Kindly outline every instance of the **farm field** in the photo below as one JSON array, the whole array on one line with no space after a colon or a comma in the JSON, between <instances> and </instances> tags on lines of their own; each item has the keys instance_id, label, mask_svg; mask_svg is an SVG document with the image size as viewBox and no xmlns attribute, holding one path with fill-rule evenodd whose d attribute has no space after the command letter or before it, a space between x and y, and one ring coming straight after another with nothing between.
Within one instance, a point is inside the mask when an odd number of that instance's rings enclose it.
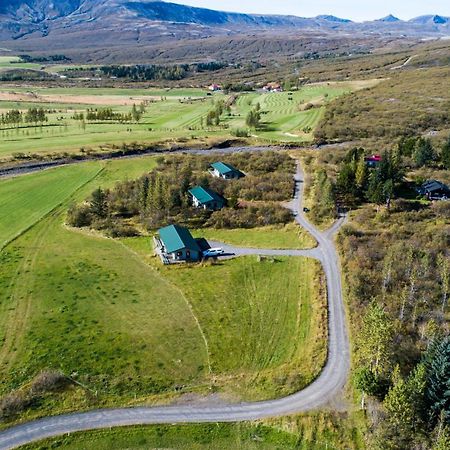
<instances>
[{"instance_id":1,"label":"farm field","mask_svg":"<svg viewBox=\"0 0 450 450\"><path fill-rule=\"evenodd\" d=\"M0 128L0 160L19 154L46 154L96 150L113 145L118 146L131 143L150 144L175 142L196 145L204 144L206 139L229 139L236 130L246 129L245 119L249 111L259 103L262 111L262 128L251 132L251 139L266 143L289 142L310 142L313 138L313 132L323 113L323 105L344 93L373 85L374 80L365 82L326 83L306 86L292 93L252 93L239 95L237 101L231 105L230 113L224 112L219 126L206 126L206 115L215 108L219 100L227 101L230 97L219 93L208 97L206 91L195 89L170 90L120 89L47 88L28 90L24 88L0 89L0 112L16 109L25 110L30 107L41 107L52 112L47 113L48 121L42 125L22 124L18 127L10 125ZM133 104L138 104L146 102L145 111L139 123L122 123L115 121L86 121L74 120L74 114L86 113L87 108L101 108L110 107L117 113L129 113Z\"/></svg>"},{"instance_id":2,"label":"farm field","mask_svg":"<svg viewBox=\"0 0 450 450\"><path fill-rule=\"evenodd\" d=\"M0 396L24 386L43 369L57 369L75 377L85 388L72 388L62 394L50 394L42 398L37 407L24 413L25 418L45 413L117 404L134 404L144 401L156 401L186 392L209 392L211 387L234 397L267 398L294 391L311 381L320 370L326 355L326 311L318 263L302 258L283 258L258 262L255 257L237 259L224 264L174 268L162 267L151 254L150 239L139 238L120 241L66 228L63 223L67 206L73 201L83 201L97 186L108 187L120 179L133 178L155 166L155 158L146 157L119 161L84 163L71 167L81 179L68 182L65 167L0 182L0 191L18 185L16 201L1 205L5 213L0 216L0 229L8 229L8 215L34 191L35 176L46 189L43 195L35 195L29 205L30 217L18 211L17 232L30 228L0 252L1 273L0 278ZM51 197L52 186L57 195Z\"/></svg>"},{"instance_id":3,"label":"farm field","mask_svg":"<svg viewBox=\"0 0 450 450\"><path fill-rule=\"evenodd\" d=\"M234 229L230 230L206 228L192 231L196 237L203 237L208 239L222 242L237 246L257 248L282 249L304 249L313 248L316 244L315 240L304 230L294 224L290 224L285 226L270 226L253 229Z\"/></svg>"}]
</instances>

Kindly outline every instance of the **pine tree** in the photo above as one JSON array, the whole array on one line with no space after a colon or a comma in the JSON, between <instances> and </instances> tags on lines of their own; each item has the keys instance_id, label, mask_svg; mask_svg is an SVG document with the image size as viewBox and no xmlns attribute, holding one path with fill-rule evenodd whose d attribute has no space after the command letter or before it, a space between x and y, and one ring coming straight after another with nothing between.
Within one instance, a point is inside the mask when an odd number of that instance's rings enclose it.
<instances>
[{"instance_id":1,"label":"pine tree","mask_svg":"<svg viewBox=\"0 0 450 450\"><path fill-rule=\"evenodd\" d=\"M418 167L421 167L429 165L434 161L435 161L436 157L434 149L430 140L421 138L417 141L415 150L413 155L415 162Z\"/></svg>"},{"instance_id":2,"label":"pine tree","mask_svg":"<svg viewBox=\"0 0 450 450\"><path fill-rule=\"evenodd\" d=\"M425 357L425 363L427 374L427 380L425 394L425 399L429 418L431 423L436 424L442 414L444 423L450 423L450 337L447 336L442 340L431 346Z\"/></svg>"},{"instance_id":3,"label":"pine tree","mask_svg":"<svg viewBox=\"0 0 450 450\"><path fill-rule=\"evenodd\" d=\"M105 218L107 215L107 206L106 195L104 191L100 187L95 190L92 194L90 205L91 211L93 214L100 218Z\"/></svg>"},{"instance_id":4,"label":"pine tree","mask_svg":"<svg viewBox=\"0 0 450 450\"><path fill-rule=\"evenodd\" d=\"M441 155L441 159L443 164L446 169L450 170L450 136L449 136L444 144L442 148Z\"/></svg>"},{"instance_id":5,"label":"pine tree","mask_svg":"<svg viewBox=\"0 0 450 450\"><path fill-rule=\"evenodd\" d=\"M146 175L142 179L140 186L139 193L139 208L141 215L144 215L147 208L148 197L149 189L150 184L149 179Z\"/></svg>"},{"instance_id":6,"label":"pine tree","mask_svg":"<svg viewBox=\"0 0 450 450\"><path fill-rule=\"evenodd\" d=\"M450 287L450 279L449 260L443 255L439 255L437 260L441 282L442 298L442 311L444 314L447 303Z\"/></svg>"}]
</instances>

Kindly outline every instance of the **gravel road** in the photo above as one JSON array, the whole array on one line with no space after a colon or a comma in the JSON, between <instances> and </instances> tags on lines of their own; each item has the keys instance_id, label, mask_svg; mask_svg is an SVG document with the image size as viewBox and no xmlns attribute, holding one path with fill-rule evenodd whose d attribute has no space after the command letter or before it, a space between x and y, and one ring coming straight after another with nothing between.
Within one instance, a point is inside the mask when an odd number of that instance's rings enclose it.
<instances>
[{"instance_id":1,"label":"gravel road","mask_svg":"<svg viewBox=\"0 0 450 450\"><path fill-rule=\"evenodd\" d=\"M280 399L250 403L224 404L208 405L207 401L196 404L153 407L142 407L107 409L53 416L15 426L0 432L0 450L12 449L24 444L50 437L80 431L130 425L212 422L227 422L248 421L265 418L299 413L316 409L324 406L331 402L344 386L348 376L350 361L349 345L342 291L340 266L334 243L334 235L345 220L343 216L329 231L321 232L306 220L302 210L303 173L299 164L295 175L296 183L295 197L291 205L292 210L298 213L296 217L297 222L314 236L318 243L318 248L304 251L294 250L290 251L247 249L229 247L230 251L239 254L253 254L311 256L321 261L327 282L329 310L329 341L327 362L320 375L314 382L300 392Z\"/></svg>"}]
</instances>

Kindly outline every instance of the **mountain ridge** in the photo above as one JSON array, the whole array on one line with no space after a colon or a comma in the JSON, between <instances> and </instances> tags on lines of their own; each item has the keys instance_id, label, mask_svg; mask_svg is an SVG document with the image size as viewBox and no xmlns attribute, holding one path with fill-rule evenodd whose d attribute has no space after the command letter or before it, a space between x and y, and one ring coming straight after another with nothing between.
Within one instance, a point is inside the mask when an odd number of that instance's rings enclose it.
<instances>
[{"instance_id":1,"label":"mountain ridge","mask_svg":"<svg viewBox=\"0 0 450 450\"><path fill-rule=\"evenodd\" d=\"M249 35L271 32L275 35L282 33L300 33L305 36L310 33L328 36L338 35L396 37L408 36L418 38L441 37L450 35L450 18L437 15L422 16L408 21L402 21L392 16L376 21L356 22L330 15L321 15L311 18L283 15L264 15L236 13L189 6L157 0L2 0L0 7L0 47L14 48L26 51L45 49L58 51L77 46L87 49L104 48L120 45L142 45L172 42L179 40L197 40L220 36Z\"/></svg>"}]
</instances>

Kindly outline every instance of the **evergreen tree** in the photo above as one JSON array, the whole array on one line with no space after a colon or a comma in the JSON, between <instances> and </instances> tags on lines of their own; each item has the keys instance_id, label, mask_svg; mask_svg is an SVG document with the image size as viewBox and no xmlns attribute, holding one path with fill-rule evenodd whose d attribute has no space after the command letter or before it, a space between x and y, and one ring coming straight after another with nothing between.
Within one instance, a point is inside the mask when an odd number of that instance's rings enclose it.
<instances>
[{"instance_id":1,"label":"evergreen tree","mask_svg":"<svg viewBox=\"0 0 450 450\"><path fill-rule=\"evenodd\" d=\"M141 215L145 214L147 207L149 188L150 184L149 179L146 175L142 179L139 191L139 207Z\"/></svg>"},{"instance_id":2,"label":"evergreen tree","mask_svg":"<svg viewBox=\"0 0 450 450\"><path fill-rule=\"evenodd\" d=\"M388 418L387 423L390 428L395 430L397 435L394 441L386 444L397 444L391 446L394 448L410 448L414 439L414 434L422 427L421 416L423 409L424 396L426 381L426 371L424 366L420 364L406 380L402 378L398 368L394 371L393 385L384 399L383 404L388 414Z\"/></svg>"},{"instance_id":3,"label":"evergreen tree","mask_svg":"<svg viewBox=\"0 0 450 450\"><path fill-rule=\"evenodd\" d=\"M442 148L441 155L441 159L443 164L446 169L450 170L450 136L449 136L444 144Z\"/></svg>"},{"instance_id":4,"label":"evergreen tree","mask_svg":"<svg viewBox=\"0 0 450 450\"><path fill-rule=\"evenodd\" d=\"M431 346L425 357L425 363L427 374L427 380L425 394L425 398L429 419L432 424L436 424L442 414L444 423L450 424L450 337L447 336L442 340Z\"/></svg>"},{"instance_id":5,"label":"evergreen tree","mask_svg":"<svg viewBox=\"0 0 450 450\"><path fill-rule=\"evenodd\" d=\"M91 212L96 216L100 218L105 218L107 215L107 207L106 194L100 187L92 193L90 205Z\"/></svg>"},{"instance_id":6,"label":"evergreen tree","mask_svg":"<svg viewBox=\"0 0 450 450\"><path fill-rule=\"evenodd\" d=\"M367 197L369 201L378 205L382 205L385 201L384 188L384 183L379 178L376 172L373 172L370 177L369 185L368 186Z\"/></svg>"},{"instance_id":7,"label":"evergreen tree","mask_svg":"<svg viewBox=\"0 0 450 450\"><path fill-rule=\"evenodd\" d=\"M413 156L415 162L418 167L426 166L431 164L435 161L436 157L434 149L430 140L421 138L417 141L415 149Z\"/></svg>"}]
</instances>

